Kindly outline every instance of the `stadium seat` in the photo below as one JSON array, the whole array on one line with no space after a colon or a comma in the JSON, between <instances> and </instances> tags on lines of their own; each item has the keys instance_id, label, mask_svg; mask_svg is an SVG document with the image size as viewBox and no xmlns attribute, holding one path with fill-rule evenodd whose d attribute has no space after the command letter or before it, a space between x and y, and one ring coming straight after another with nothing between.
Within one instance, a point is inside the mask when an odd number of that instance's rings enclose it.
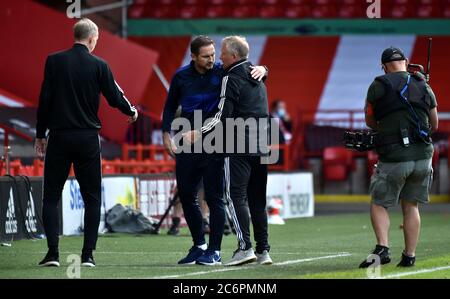
<instances>
[{"instance_id":1,"label":"stadium seat","mask_svg":"<svg viewBox=\"0 0 450 299\"><path fill-rule=\"evenodd\" d=\"M420 18L437 18L441 17L443 12L442 11L439 6L431 5L419 5L416 12L416 16Z\"/></svg>"},{"instance_id":2,"label":"stadium seat","mask_svg":"<svg viewBox=\"0 0 450 299\"><path fill-rule=\"evenodd\" d=\"M159 6L176 5L180 4L180 0L152 0L151 3L152 5Z\"/></svg>"},{"instance_id":3,"label":"stadium seat","mask_svg":"<svg viewBox=\"0 0 450 299\"><path fill-rule=\"evenodd\" d=\"M133 6L138 5L149 5L155 2L154 0L134 0L133 2Z\"/></svg>"},{"instance_id":4,"label":"stadium seat","mask_svg":"<svg viewBox=\"0 0 450 299\"><path fill-rule=\"evenodd\" d=\"M234 0L234 4L240 6L252 5L256 5L260 6L261 4L260 0Z\"/></svg>"},{"instance_id":5,"label":"stadium seat","mask_svg":"<svg viewBox=\"0 0 450 299\"><path fill-rule=\"evenodd\" d=\"M337 10L335 5L333 4L327 4L323 5L318 5L314 6L311 13L312 13L312 17L317 18L330 18L337 17Z\"/></svg>"},{"instance_id":6,"label":"stadium seat","mask_svg":"<svg viewBox=\"0 0 450 299\"><path fill-rule=\"evenodd\" d=\"M439 0L418 0L418 5L427 5L440 6L443 1Z\"/></svg>"},{"instance_id":7,"label":"stadium seat","mask_svg":"<svg viewBox=\"0 0 450 299\"><path fill-rule=\"evenodd\" d=\"M366 17L365 11L362 7L361 5L343 5L339 8L338 12L338 16L341 18L359 18Z\"/></svg>"},{"instance_id":8,"label":"stadium seat","mask_svg":"<svg viewBox=\"0 0 450 299\"><path fill-rule=\"evenodd\" d=\"M205 6L210 2L206 0L180 0L180 5L185 6L194 6L198 5Z\"/></svg>"},{"instance_id":9,"label":"stadium seat","mask_svg":"<svg viewBox=\"0 0 450 299\"><path fill-rule=\"evenodd\" d=\"M260 8L259 15L262 18L280 18L284 17L284 12L285 14L284 8L283 6L275 5L266 5L268 6L263 6Z\"/></svg>"},{"instance_id":10,"label":"stadium seat","mask_svg":"<svg viewBox=\"0 0 450 299\"><path fill-rule=\"evenodd\" d=\"M323 152L322 169L322 190L324 190L324 185L326 181L350 181L349 192L351 193L353 192L352 188L351 179L350 175L355 166L353 160L353 155L351 151L343 147L326 147Z\"/></svg>"},{"instance_id":11,"label":"stadium seat","mask_svg":"<svg viewBox=\"0 0 450 299\"><path fill-rule=\"evenodd\" d=\"M388 17L393 18L410 18L415 16L415 8L413 4L409 4L407 5L393 5L389 14Z\"/></svg>"},{"instance_id":12,"label":"stadium seat","mask_svg":"<svg viewBox=\"0 0 450 299\"><path fill-rule=\"evenodd\" d=\"M361 6L361 1L359 0L341 0L340 3L341 6L350 5L357 5Z\"/></svg>"},{"instance_id":13,"label":"stadium seat","mask_svg":"<svg viewBox=\"0 0 450 299\"><path fill-rule=\"evenodd\" d=\"M443 17L446 18L450 18L450 3L444 7L443 12Z\"/></svg>"},{"instance_id":14,"label":"stadium seat","mask_svg":"<svg viewBox=\"0 0 450 299\"><path fill-rule=\"evenodd\" d=\"M255 18L259 16L259 7L255 5L245 5L243 6L237 6L232 9L232 17L239 18Z\"/></svg>"},{"instance_id":15,"label":"stadium seat","mask_svg":"<svg viewBox=\"0 0 450 299\"><path fill-rule=\"evenodd\" d=\"M328 5L332 5L336 4L337 1L335 0L313 0L312 3L317 6Z\"/></svg>"},{"instance_id":16,"label":"stadium seat","mask_svg":"<svg viewBox=\"0 0 450 299\"><path fill-rule=\"evenodd\" d=\"M149 10L149 17L154 18L178 18L180 15L179 7L176 5L164 5L162 6L156 6Z\"/></svg>"},{"instance_id":17,"label":"stadium seat","mask_svg":"<svg viewBox=\"0 0 450 299\"><path fill-rule=\"evenodd\" d=\"M314 0L286 0L286 4L291 5L310 5L315 2L314 1Z\"/></svg>"},{"instance_id":18,"label":"stadium seat","mask_svg":"<svg viewBox=\"0 0 450 299\"><path fill-rule=\"evenodd\" d=\"M286 0L262 0L262 3L265 5L275 5L280 6L282 7L286 2Z\"/></svg>"},{"instance_id":19,"label":"stadium seat","mask_svg":"<svg viewBox=\"0 0 450 299\"><path fill-rule=\"evenodd\" d=\"M211 5L231 5L235 2L232 0L210 0L209 3Z\"/></svg>"},{"instance_id":20,"label":"stadium seat","mask_svg":"<svg viewBox=\"0 0 450 299\"><path fill-rule=\"evenodd\" d=\"M414 1L409 0L390 0L390 5L392 6L405 5L409 5ZM382 2L386 2L388 1L384 1Z\"/></svg>"},{"instance_id":21,"label":"stadium seat","mask_svg":"<svg viewBox=\"0 0 450 299\"><path fill-rule=\"evenodd\" d=\"M148 16L149 14L149 8L148 6L140 5L132 5L128 10L128 17L134 19L140 18L144 18Z\"/></svg>"},{"instance_id":22,"label":"stadium seat","mask_svg":"<svg viewBox=\"0 0 450 299\"><path fill-rule=\"evenodd\" d=\"M286 7L285 13L285 17L290 18L304 18L311 17L311 9L309 5L292 5L294 6L290 6Z\"/></svg>"},{"instance_id":23,"label":"stadium seat","mask_svg":"<svg viewBox=\"0 0 450 299\"><path fill-rule=\"evenodd\" d=\"M226 18L231 16L231 8L227 5L212 5L206 8L206 17L211 18Z\"/></svg>"},{"instance_id":24,"label":"stadium seat","mask_svg":"<svg viewBox=\"0 0 450 299\"><path fill-rule=\"evenodd\" d=\"M182 6L180 9L180 17L183 18L187 19L198 18L204 18L206 15L206 10L204 6L200 5L193 5L189 6Z\"/></svg>"}]
</instances>

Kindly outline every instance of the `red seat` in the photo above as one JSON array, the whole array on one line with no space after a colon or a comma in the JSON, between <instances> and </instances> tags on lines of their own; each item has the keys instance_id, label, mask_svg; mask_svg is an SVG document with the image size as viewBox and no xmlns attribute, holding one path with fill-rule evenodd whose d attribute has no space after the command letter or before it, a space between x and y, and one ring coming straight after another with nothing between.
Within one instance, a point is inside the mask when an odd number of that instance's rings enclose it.
<instances>
[{"instance_id":1,"label":"red seat","mask_svg":"<svg viewBox=\"0 0 450 299\"><path fill-rule=\"evenodd\" d=\"M337 17L337 10L335 5L333 4L325 5L318 5L313 7L312 12L312 16L315 18L332 18Z\"/></svg>"},{"instance_id":2,"label":"red seat","mask_svg":"<svg viewBox=\"0 0 450 299\"><path fill-rule=\"evenodd\" d=\"M332 5L336 4L336 0L314 0L311 2L317 6L328 5Z\"/></svg>"},{"instance_id":3,"label":"red seat","mask_svg":"<svg viewBox=\"0 0 450 299\"><path fill-rule=\"evenodd\" d=\"M149 5L155 2L154 0L134 0L133 3L134 4L130 7L137 5Z\"/></svg>"},{"instance_id":4,"label":"red seat","mask_svg":"<svg viewBox=\"0 0 450 299\"><path fill-rule=\"evenodd\" d=\"M290 6L286 7L285 13L285 17L290 18L304 18L311 17L311 10L310 6L306 5L293 5L295 6Z\"/></svg>"},{"instance_id":5,"label":"red seat","mask_svg":"<svg viewBox=\"0 0 450 299\"><path fill-rule=\"evenodd\" d=\"M366 17L366 15L365 11L362 7L361 5L344 5L339 8L338 15L341 18L357 18Z\"/></svg>"},{"instance_id":6,"label":"red seat","mask_svg":"<svg viewBox=\"0 0 450 299\"><path fill-rule=\"evenodd\" d=\"M183 6L187 6L198 5L207 6L205 5L209 4L209 1L205 0L180 0L180 4Z\"/></svg>"},{"instance_id":7,"label":"red seat","mask_svg":"<svg viewBox=\"0 0 450 299\"><path fill-rule=\"evenodd\" d=\"M404 5L408 5L412 3L412 1L408 0L390 0L390 4L393 6Z\"/></svg>"},{"instance_id":8,"label":"red seat","mask_svg":"<svg viewBox=\"0 0 450 299\"><path fill-rule=\"evenodd\" d=\"M327 181L345 181L349 180L351 173L355 166L353 160L353 155L351 151L343 147L328 147L323 150L322 173L323 178L321 183L323 184ZM350 193L352 193L352 187L350 181Z\"/></svg>"},{"instance_id":9,"label":"red seat","mask_svg":"<svg viewBox=\"0 0 450 299\"><path fill-rule=\"evenodd\" d=\"M417 1L419 5L428 5L439 6L445 1L437 0L419 0Z\"/></svg>"},{"instance_id":10,"label":"red seat","mask_svg":"<svg viewBox=\"0 0 450 299\"><path fill-rule=\"evenodd\" d=\"M234 0L234 4L239 6L250 5L261 5L260 0Z\"/></svg>"},{"instance_id":11,"label":"red seat","mask_svg":"<svg viewBox=\"0 0 450 299\"><path fill-rule=\"evenodd\" d=\"M310 5L315 2L314 1L314 0L286 0L286 4L291 5Z\"/></svg>"},{"instance_id":12,"label":"red seat","mask_svg":"<svg viewBox=\"0 0 450 299\"><path fill-rule=\"evenodd\" d=\"M230 6L224 5L213 5L206 8L206 16L209 18L226 18L231 16L232 15Z\"/></svg>"},{"instance_id":13,"label":"red seat","mask_svg":"<svg viewBox=\"0 0 450 299\"><path fill-rule=\"evenodd\" d=\"M286 0L262 0L261 2L265 5L272 5L283 6L286 2Z\"/></svg>"},{"instance_id":14,"label":"red seat","mask_svg":"<svg viewBox=\"0 0 450 299\"><path fill-rule=\"evenodd\" d=\"M152 5L157 6L173 5L177 5L180 4L180 0L152 0L151 3Z\"/></svg>"},{"instance_id":15,"label":"red seat","mask_svg":"<svg viewBox=\"0 0 450 299\"><path fill-rule=\"evenodd\" d=\"M259 12L259 16L263 18L280 18L284 17L284 8L283 6L275 5L269 5L265 6L262 6Z\"/></svg>"},{"instance_id":16,"label":"red seat","mask_svg":"<svg viewBox=\"0 0 450 299\"><path fill-rule=\"evenodd\" d=\"M417 17L422 18L437 18L442 17L442 13L443 13L439 6L435 5L421 5L417 8L416 15Z\"/></svg>"},{"instance_id":17,"label":"red seat","mask_svg":"<svg viewBox=\"0 0 450 299\"><path fill-rule=\"evenodd\" d=\"M230 5L234 4L234 0L210 0L209 3L211 5Z\"/></svg>"},{"instance_id":18,"label":"red seat","mask_svg":"<svg viewBox=\"0 0 450 299\"><path fill-rule=\"evenodd\" d=\"M180 17L183 18L187 19L198 18L204 18L206 15L206 10L204 6L198 5L194 5L190 6L184 6L180 8Z\"/></svg>"},{"instance_id":19,"label":"red seat","mask_svg":"<svg viewBox=\"0 0 450 299\"><path fill-rule=\"evenodd\" d=\"M450 18L450 4L449 4L445 6L443 10L443 17L448 18Z\"/></svg>"},{"instance_id":20,"label":"red seat","mask_svg":"<svg viewBox=\"0 0 450 299\"><path fill-rule=\"evenodd\" d=\"M149 12L149 17L156 18L178 18L180 15L179 7L176 5L165 5L161 6L157 6L152 8Z\"/></svg>"},{"instance_id":21,"label":"red seat","mask_svg":"<svg viewBox=\"0 0 450 299\"><path fill-rule=\"evenodd\" d=\"M415 16L415 8L413 4L410 4L406 5L393 5L389 15L388 16L388 17L395 18L410 18Z\"/></svg>"},{"instance_id":22,"label":"red seat","mask_svg":"<svg viewBox=\"0 0 450 299\"><path fill-rule=\"evenodd\" d=\"M254 5L245 5L243 6L237 6L233 8L232 12L232 16L236 18L255 18L259 16L259 10L258 6Z\"/></svg>"},{"instance_id":23,"label":"red seat","mask_svg":"<svg viewBox=\"0 0 450 299\"><path fill-rule=\"evenodd\" d=\"M149 13L150 15L149 10L150 10L148 6L140 5L132 5L128 10L128 17L131 18L143 18L148 17Z\"/></svg>"},{"instance_id":24,"label":"red seat","mask_svg":"<svg viewBox=\"0 0 450 299\"><path fill-rule=\"evenodd\" d=\"M340 6L353 5L357 5L361 6L361 1L359 0L341 0L340 4L342 5Z\"/></svg>"}]
</instances>

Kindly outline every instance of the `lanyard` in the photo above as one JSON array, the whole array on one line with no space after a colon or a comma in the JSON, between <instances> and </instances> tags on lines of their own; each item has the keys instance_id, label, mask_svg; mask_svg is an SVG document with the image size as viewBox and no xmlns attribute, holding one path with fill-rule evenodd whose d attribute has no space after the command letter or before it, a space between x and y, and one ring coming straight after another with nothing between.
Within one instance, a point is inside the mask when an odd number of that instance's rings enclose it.
<instances>
[{"instance_id":1,"label":"lanyard","mask_svg":"<svg viewBox=\"0 0 450 299\"><path fill-rule=\"evenodd\" d=\"M419 135L422 137L428 137L428 132L425 131L421 129L421 122L413 107L409 101L408 100L407 96L404 95L405 93L408 89L410 83L411 77L411 76L412 75L408 74L407 82L401 91L400 94L405 103L407 104L410 111L413 117L416 122L418 130Z\"/></svg>"}]
</instances>

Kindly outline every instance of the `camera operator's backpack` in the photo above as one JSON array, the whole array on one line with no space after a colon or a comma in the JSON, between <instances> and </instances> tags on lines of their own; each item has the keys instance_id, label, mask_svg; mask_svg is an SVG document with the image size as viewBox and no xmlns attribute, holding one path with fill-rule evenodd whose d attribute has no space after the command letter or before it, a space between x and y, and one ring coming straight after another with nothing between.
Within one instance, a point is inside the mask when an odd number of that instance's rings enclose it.
<instances>
[{"instance_id":1,"label":"camera operator's backpack","mask_svg":"<svg viewBox=\"0 0 450 299\"><path fill-rule=\"evenodd\" d=\"M107 211L106 218L106 227L109 231L113 232L130 233L137 233L150 234L154 232L154 226L156 223L156 221L147 218L140 212L131 208L122 206L121 204L117 204Z\"/></svg>"}]
</instances>

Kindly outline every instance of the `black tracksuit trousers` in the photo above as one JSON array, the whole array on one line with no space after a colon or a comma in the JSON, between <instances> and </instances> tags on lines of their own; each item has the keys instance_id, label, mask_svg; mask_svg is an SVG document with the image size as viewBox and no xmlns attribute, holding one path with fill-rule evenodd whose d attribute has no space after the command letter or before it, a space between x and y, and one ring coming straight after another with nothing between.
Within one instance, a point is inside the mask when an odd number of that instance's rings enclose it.
<instances>
[{"instance_id":1,"label":"black tracksuit trousers","mask_svg":"<svg viewBox=\"0 0 450 299\"><path fill-rule=\"evenodd\" d=\"M101 201L101 149L98 131L94 129L79 130L65 130L50 132L45 159L44 174L43 205L43 222L49 248L53 249L58 247L59 235L60 230L59 225L59 219L57 207L61 198L63 188L69 174L71 165L73 163L75 175L80 187L80 191L83 198L85 208L84 221L84 238L83 251L95 250L98 236L98 230L100 221Z\"/></svg>"},{"instance_id":2,"label":"black tracksuit trousers","mask_svg":"<svg viewBox=\"0 0 450 299\"><path fill-rule=\"evenodd\" d=\"M257 156L231 156L225 159L225 178L226 186L225 191L237 236L239 248L243 250L249 250L252 246L250 239L250 217L252 222L256 244L256 252L260 253L264 250L270 251L270 247L268 241L268 222L266 210L266 196L268 169L266 164L260 164L261 157Z\"/></svg>"},{"instance_id":3,"label":"black tracksuit trousers","mask_svg":"<svg viewBox=\"0 0 450 299\"><path fill-rule=\"evenodd\" d=\"M223 197L223 188L224 184L223 179L223 157L207 154L190 154L182 153L176 155L176 172L177 186L185 218L191 233L194 245L200 245L205 244L205 233L203 227L203 219L200 207L198 201L198 191L202 177L205 195L205 200L209 208L210 216L210 229L208 249L220 251L225 221L225 213Z\"/></svg>"}]
</instances>

